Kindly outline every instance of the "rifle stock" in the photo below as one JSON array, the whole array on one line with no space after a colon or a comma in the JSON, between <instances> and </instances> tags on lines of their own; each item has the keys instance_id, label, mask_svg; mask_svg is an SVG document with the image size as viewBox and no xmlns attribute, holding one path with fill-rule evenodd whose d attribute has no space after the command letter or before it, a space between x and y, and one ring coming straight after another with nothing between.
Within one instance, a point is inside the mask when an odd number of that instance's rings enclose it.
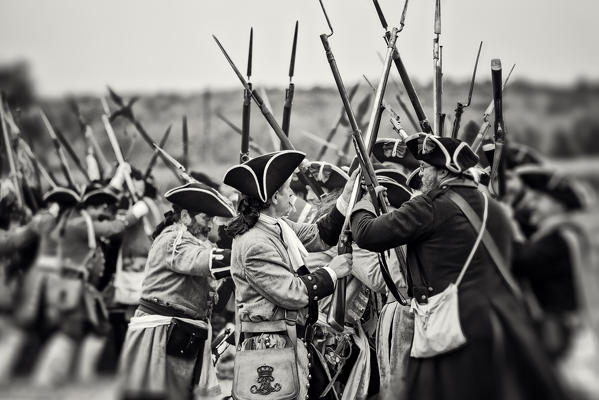
<instances>
[{"instance_id":1,"label":"rifle stock","mask_svg":"<svg viewBox=\"0 0 599 400\"><path fill-rule=\"evenodd\" d=\"M506 134L503 117L502 96L502 68L500 59L493 59L491 65L495 118L494 126L495 132L494 138L495 142L495 151L493 159L493 163L490 176L490 184L489 188L491 193L497 198L501 198L505 193L505 164L503 160L503 152L506 138Z\"/></svg>"}]
</instances>

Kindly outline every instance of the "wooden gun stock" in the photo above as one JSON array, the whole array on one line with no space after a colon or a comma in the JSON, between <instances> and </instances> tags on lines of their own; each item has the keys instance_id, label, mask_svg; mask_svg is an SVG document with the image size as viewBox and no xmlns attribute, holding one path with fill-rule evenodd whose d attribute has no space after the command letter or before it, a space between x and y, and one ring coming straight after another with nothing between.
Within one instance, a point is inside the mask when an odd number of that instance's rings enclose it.
<instances>
[{"instance_id":1,"label":"wooden gun stock","mask_svg":"<svg viewBox=\"0 0 599 400\"><path fill-rule=\"evenodd\" d=\"M335 331L340 332L344 331L345 320L346 294L347 278L345 277L338 280L337 285L331 299L329 311L327 318L327 322ZM347 254L352 254L351 239L351 230L347 230L343 232L343 236L338 245L338 255Z\"/></svg>"}]
</instances>

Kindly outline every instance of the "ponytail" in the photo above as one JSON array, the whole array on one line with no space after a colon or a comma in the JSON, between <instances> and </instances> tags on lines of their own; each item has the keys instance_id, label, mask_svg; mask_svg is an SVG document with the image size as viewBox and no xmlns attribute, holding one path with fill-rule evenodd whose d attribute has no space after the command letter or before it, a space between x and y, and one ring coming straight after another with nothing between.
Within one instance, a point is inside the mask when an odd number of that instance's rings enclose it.
<instances>
[{"instance_id":1,"label":"ponytail","mask_svg":"<svg viewBox=\"0 0 599 400\"><path fill-rule=\"evenodd\" d=\"M233 238L246 232L254 226L258 220L261 211L271 206L270 201L264 202L257 198L243 195L238 205L238 215L229 223L225 229L226 234Z\"/></svg>"}]
</instances>

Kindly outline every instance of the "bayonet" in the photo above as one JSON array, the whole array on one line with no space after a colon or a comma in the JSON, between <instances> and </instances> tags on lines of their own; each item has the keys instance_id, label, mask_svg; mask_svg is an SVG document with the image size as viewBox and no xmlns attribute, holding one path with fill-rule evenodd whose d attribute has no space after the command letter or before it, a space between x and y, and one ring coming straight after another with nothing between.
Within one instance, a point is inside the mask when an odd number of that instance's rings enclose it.
<instances>
[{"instance_id":1,"label":"bayonet","mask_svg":"<svg viewBox=\"0 0 599 400\"><path fill-rule=\"evenodd\" d=\"M155 149L151 157L143 176L144 181L148 179L149 178L154 167L158 156L159 155L159 151ZM171 131L172 125L169 125L163 135L160 141L159 147L164 148L169 136Z\"/></svg>"},{"instance_id":2,"label":"bayonet","mask_svg":"<svg viewBox=\"0 0 599 400\"><path fill-rule=\"evenodd\" d=\"M242 117L241 140L240 162L242 163L249 160L250 125L251 119L251 94L252 86L251 81L253 50L253 28L251 28L250 33L247 68L247 79L250 90L244 88L243 100Z\"/></svg>"},{"instance_id":3,"label":"bayonet","mask_svg":"<svg viewBox=\"0 0 599 400\"><path fill-rule=\"evenodd\" d=\"M453 138L457 138L462 116L464 109L470 106L473 92L478 64L483 43L481 40L478 50L477 54L474 68L470 84L468 97L465 105L464 103L458 102L456 107L451 136Z\"/></svg>"},{"instance_id":4,"label":"bayonet","mask_svg":"<svg viewBox=\"0 0 599 400\"><path fill-rule=\"evenodd\" d=\"M187 171L186 168L173 157L164 150L155 144L155 150L161 154L163 158L167 160L166 164L172 171L176 173L177 177L184 183L194 183L198 181L191 176Z\"/></svg>"},{"instance_id":5,"label":"bayonet","mask_svg":"<svg viewBox=\"0 0 599 400\"><path fill-rule=\"evenodd\" d=\"M471 146L473 151L477 154L483 141L490 126L490 117L493 112L494 108L494 99L492 99L488 106L483 114L483 123L479 129L476 137ZM503 84L502 91L502 97L508 87L508 83L512 73L516 65L514 64L511 68Z\"/></svg>"},{"instance_id":6,"label":"bayonet","mask_svg":"<svg viewBox=\"0 0 599 400\"><path fill-rule=\"evenodd\" d=\"M290 120L291 113L294 94L294 85L293 80L295 64L297 43L298 33L298 21L296 21L293 40L292 48L289 71L289 84L286 90L285 95L285 99L283 111L282 129L287 136L289 136Z\"/></svg>"},{"instance_id":7,"label":"bayonet","mask_svg":"<svg viewBox=\"0 0 599 400\"><path fill-rule=\"evenodd\" d=\"M286 150L294 150L295 148L276 121L271 111L262 98L255 90L251 90L251 88L222 45L215 35L212 35L215 41L231 67L246 90L250 90L251 92L252 98L258 106L266 120L276 134ZM298 177L308 183L315 194L319 197L323 195L322 189L320 186L312 176L310 171L305 162L304 164L300 165Z\"/></svg>"}]
</instances>

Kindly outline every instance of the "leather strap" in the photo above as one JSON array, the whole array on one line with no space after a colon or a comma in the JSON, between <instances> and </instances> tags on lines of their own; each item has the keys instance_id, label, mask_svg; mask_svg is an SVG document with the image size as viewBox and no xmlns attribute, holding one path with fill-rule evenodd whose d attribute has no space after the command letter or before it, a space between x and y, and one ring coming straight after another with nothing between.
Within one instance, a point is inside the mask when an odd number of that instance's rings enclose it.
<instances>
[{"instance_id":1,"label":"leather strap","mask_svg":"<svg viewBox=\"0 0 599 400\"><path fill-rule=\"evenodd\" d=\"M487 230L485 228L482 240L483 244L496 267L515 296L520 300L524 299L522 293L519 287L516 283L509 270L508 264L501 254L495 242ZM479 230L481 226L481 222L478 216L462 196L451 190L447 192L450 200L455 203L476 230Z\"/></svg>"}]
</instances>

